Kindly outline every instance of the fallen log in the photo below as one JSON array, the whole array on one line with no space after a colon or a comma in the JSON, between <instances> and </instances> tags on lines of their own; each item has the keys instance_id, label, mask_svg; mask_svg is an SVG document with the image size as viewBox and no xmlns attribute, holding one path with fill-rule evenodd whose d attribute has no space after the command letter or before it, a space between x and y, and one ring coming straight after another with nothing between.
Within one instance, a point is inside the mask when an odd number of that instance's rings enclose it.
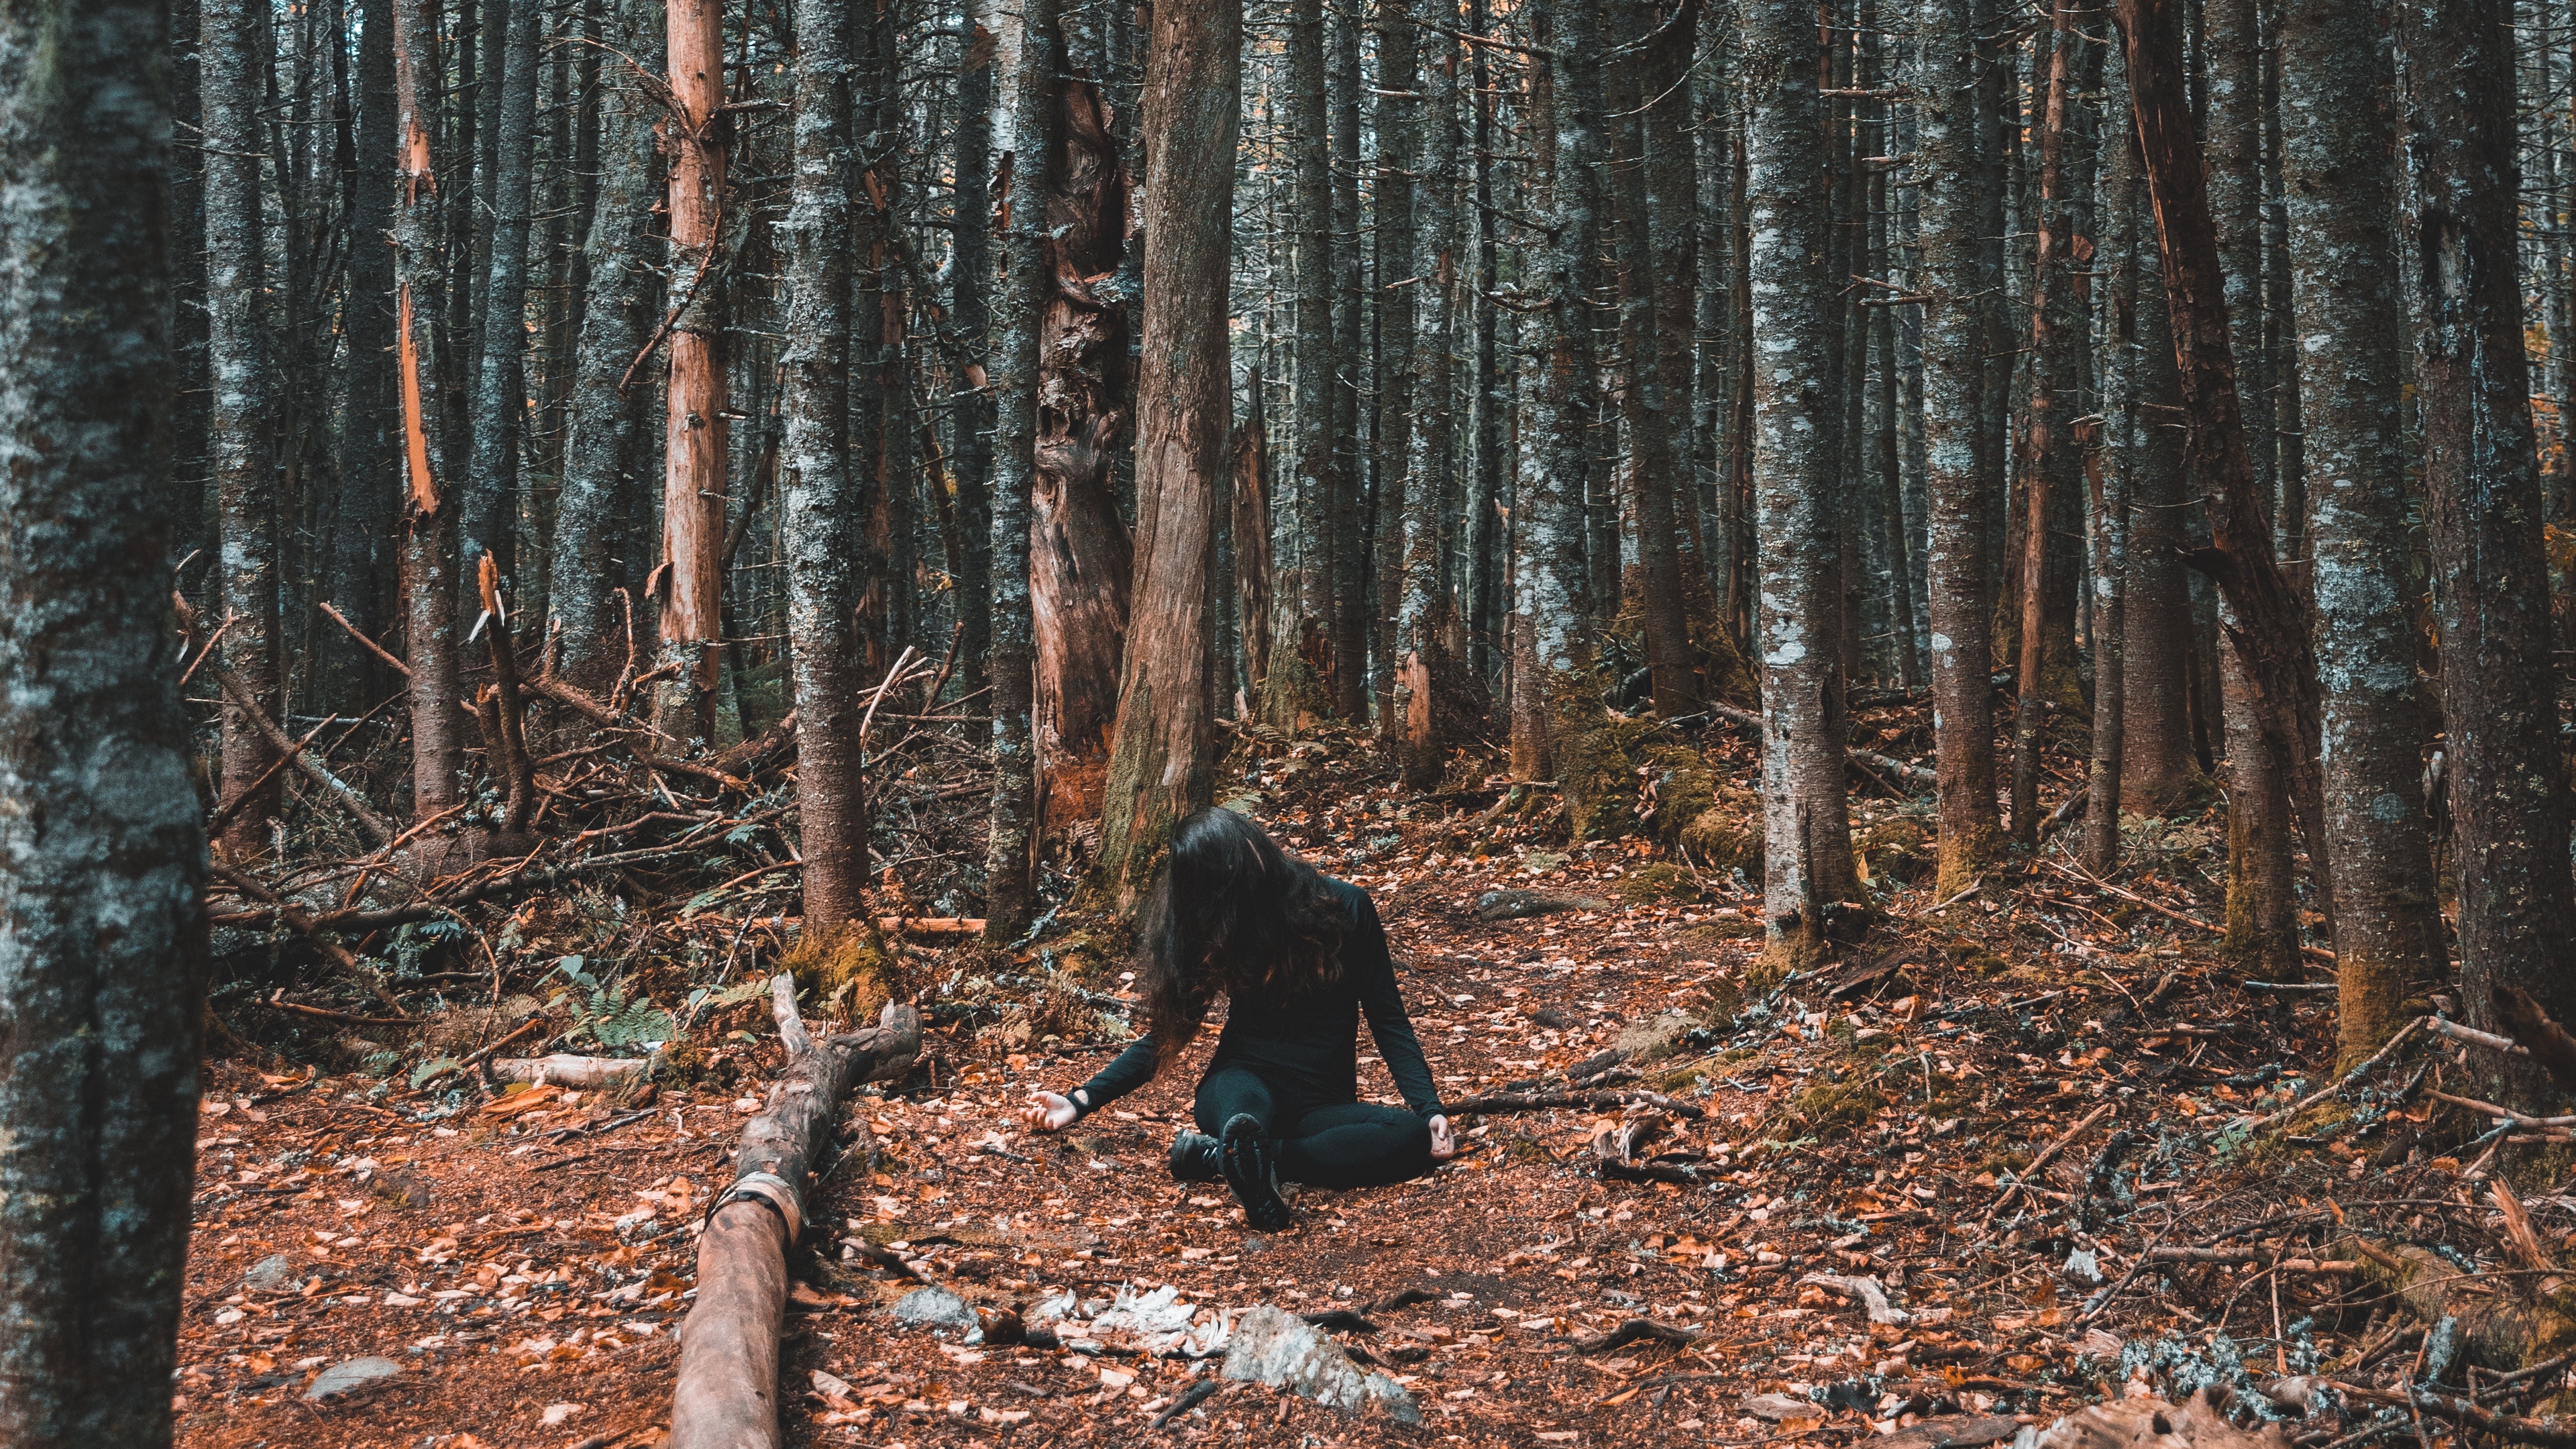
<instances>
[{"instance_id":1,"label":"fallen log","mask_svg":"<svg viewBox=\"0 0 2576 1449\"><path fill-rule=\"evenodd\" d=\"M1916 784L1931 785L1938 783L1935 771L1886 755L1857 748L1847 748L1847 754L1852 758ZM1759 728L1763 722L1760 715L1748 710L1722 703L1710 703L1709 708L1716 714L1737 724Z\"/></svg>"},{"instance_id":2,"label":"fallen log","mask_svg":"<svg viewBox=\"0 0 2576 1449\"><path fill-rule=\"evenodd\" d=\"M1635 1105L1652 1106L1688 1120L1698 1120L1706 1114L1699 1106L1646 1090L1617 1091L1501 1093L1485 1094L1447 1105L1450 1115L1484 1114L1489 1115L1567 1108L1582 1108L1607 1111Z\"/></svg>"},{"instance_id":3,"label":"fallen log","mask_svg":"<svg viewBox=\"0 0 2576 1449\"><path fill-rule=\"evenodd\" d=\"M715 1200L700 1238L696 1300L681 1330L681 1359L666 1449L775 1449L783 1442L778 1416L780 1331L788 1297L787 1253L810 1217L809 1181L831 1141L841 1101L860 1081L901 1076L918 1056L922 1022L911 1005L889 1004L875 1029L812 1040L794 1004L792 978L782 974L772 980L773 1010L790 1053L787 1064L769 1091L765 1109L745 1129L731 1186Z\"/></svg>"},{"instance_id":4,"label":"fallen log","mask_svg":"<svg viewBox=\"0 0 2576 1449\"><path fill-rule=\"evenodd\" d=\"M2563 1309L2559 1292L2528 1297L2519 1283L2486 1274L2468 1273L2427 1249L2404 1243L2377 1243L2357 1235L2347 1241L2364 1274L2391 1291L2422 1323L2437 1324L2447 1317L2459 1321L2466 1357L2485 1369L2512 1370L2576 1346L2576 1317Z\"/></svg>"}]
</instances>

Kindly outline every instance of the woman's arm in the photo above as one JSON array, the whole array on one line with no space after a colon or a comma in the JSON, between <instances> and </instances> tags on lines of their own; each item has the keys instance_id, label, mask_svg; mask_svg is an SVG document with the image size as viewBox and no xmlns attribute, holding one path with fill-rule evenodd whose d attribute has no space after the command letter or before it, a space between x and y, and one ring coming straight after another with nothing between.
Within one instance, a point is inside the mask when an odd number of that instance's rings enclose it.
<instances>
[{"instance_id":1,"label":"woman's arm","mask_svg":"<svg viewBox=\"0 0 2576 1449\"><path fill-rule=\"evenodd\" d=\"M1046 1133L1060 1130L1119 1097L1128 1094L1150 1081L1158 1066L1156 1045L1150 1035L1139 1038L1088 1082L1065 1095L1041 1091L1032 1093L1022 1116L1032 1129Z\"/></svg>"},{"instance_id":2,"label":"woman's arm","mask_svg":"<svg viewBox=\"0 0 2576 1449\"><path fill-rule=\"evenodd\" d=\"M1383 1060L1405 1102L1416 1114L1429 1118L1443 1115L1439 1095L1398 988L1382 925L1368 896L1359 894L1357 926L1344 945L1344 964Z\"/></svg>"}]
</instances>

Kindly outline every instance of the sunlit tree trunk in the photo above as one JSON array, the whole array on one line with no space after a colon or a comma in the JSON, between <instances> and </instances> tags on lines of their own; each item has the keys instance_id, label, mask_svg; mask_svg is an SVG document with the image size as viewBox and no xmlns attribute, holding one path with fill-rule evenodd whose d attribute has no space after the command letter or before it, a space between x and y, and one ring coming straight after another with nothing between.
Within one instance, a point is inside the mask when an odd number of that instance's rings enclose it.
<instances>
[{"instance_id":1,"label":"sunlit tree trunk","mask_svg":"<svg viewBox=\"0 0 2576 1449\"><path fill-rule=\"evenodd\" d=\"M726 151L724 13L722 0L669 0L666 30L670 87L676 106L662 126L669 162L668 205L672 288L681 313L669 329L662 557L658 664L678 670L657 693L656 728L673 739L712 741L721 627L722 562L730 432L724 341L723 217L726 198Z\"/></svg>"},{"instance_id":2,"label":"sunlit tree trunk","mask_svg":"<svg viewBox=\"0 0 2576 1449\"><path fill-rule=\"evenodd\" d=\"M1420 788L1436 782L1453 723L1445 717L1457 684L1445 636L1450 611L1447 522L1455 505L1456 473L1454 458L1455 321L1463 260L1458 205L1458 43L1442 29L1455 15L1449 0L1419 0L1415 30L1424 68L1415 109L1418 177L1414 189L1412 292L1411 414L1402 511L1403 569L1396 625L1396 699L1405 779Z\"/></svg>"}]
</instances>

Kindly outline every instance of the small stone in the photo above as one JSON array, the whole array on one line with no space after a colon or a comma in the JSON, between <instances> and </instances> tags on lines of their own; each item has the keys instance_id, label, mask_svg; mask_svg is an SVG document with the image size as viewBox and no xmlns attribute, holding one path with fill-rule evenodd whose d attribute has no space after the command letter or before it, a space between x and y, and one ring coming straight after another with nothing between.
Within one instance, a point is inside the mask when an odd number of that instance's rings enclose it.
<instances>
[{"instance_id":1,"label":"small stone","mask_svg":"<svg viewBox=\"0 0 2576 1449\"><path fill-rule=\"evenodd\" d=\"M1799 1418L1821 1418L1824 1412L1818 1405L1808 1400L1777 1393L1767 1393L1746 1398L1743 1405L1745 1412L1759 1419L1776 1422Z\"/></svg>"},{"instance_id":2,"label":"small stone","mask_svg":"<svg viewBox=\"0 0 2576 1449\"><path fill-rule=\"evenodd\" d=\"M2098 1328L2087 1330L2076 1346L2077 1356L2104 1362L2116 1361L2122 1354L2126 1342L2121 1338Z\"/></svg>"},{"instance_id":3,"label":"small stone","mask_svg":"<svg viewBox=\"0 0 2576 1449\"><path fill-rule=\"evenodd\" d=\"M557 1428L576 1415L585 1412L587 1406L579 1403L563 1402L547 1406L541 1413L541 1421L544 1427Z\"/></svg>"},{"instance_id":4,"label":"small stone","mask_svg":"<svg viewBox=\"0 0 2576 1449\"><path fill-rule=\"evenodd\" d=\"M906 1294L893 1305L892 1313L898 1323L915 1327L947 1327L971 1330L980 1328L980 1322L972 1307L954 1293L942 1288L925 1287Z\"/></svg>"},{"instance_id":5,"label":"small stone","mask_svg":"<svg viewBox=\"0 0 2576 1449\"><path fill-rule=\"evenodd\" d=\"M1554 892L1522 889L1488 890L1477 897L1475 907L1478 918L1488 922L1527 918L1561 911L1605 911L1611 909L1609 902L1597 898Z\"/></svg>"},{"instance_id":6,"label":"small stone","mask_svg":"<svg viewBox=\"0 0 2576 1449\"><path fill-rule=\"evenodd\" d=\"M283 1252L262 1259L251 1267L243 1276L243 1286L252 1290L267 1292L284 1291L296 1286L295 1265L292 1259Z\"/></svg>"},{"instance_id":7,"label":"small stone","mask_svg":"<svg viewBox=\"0 0 2576 1449\"><path fill-rule=\"evenodd\" d=\"M1315 1402L1346 1412L1357 1412L1374 1402L1400 1423L1418 1423L1422 1420L1411 1394L1384 1374L1363 1373L1334 1342L1297 1316L1268 1304L1250 1310L1238 1321L1222 1369L1223 1377L1282 1387Z\"/></svg>"},{"instance_id":8,"label":"small stone","mask_svg":"<svg viewBox=\"0 0 2576 1449\"><path fill-rule=\"evenodd\" d=\"M323 1370L304 1394L307 1401L324 1402L349 1394L376 1382L397 1376L402 1372L400 1366L391 1360L378 1356L366 1356L344 1361Z\"/></svg>"}]
</instances>

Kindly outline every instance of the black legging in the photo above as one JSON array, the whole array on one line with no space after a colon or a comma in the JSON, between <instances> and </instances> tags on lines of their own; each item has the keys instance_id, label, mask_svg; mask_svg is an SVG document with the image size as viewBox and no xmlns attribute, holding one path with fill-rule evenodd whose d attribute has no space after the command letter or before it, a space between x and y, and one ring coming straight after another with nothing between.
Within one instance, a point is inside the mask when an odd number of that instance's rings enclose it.
<instances>
[{"instance_id":1,"label":"black legging","mask_svg":"<svg viewBox=\"0 0 2576 1449\"><path fill-rule=\"evenodd\" d=\"M1281 1137L1280 1176L1285 1180L1333 1190L1397 1183L1424 1175L1432 1169L1430 1130L1423 1118L1403 1108L1356 1102L1314 1106L1285 1101L1256 1072L1239 1066L1212 1071L1198 1086L1193 1114L1201 1131L1218 1136L1235 1115L1249 1113L1262 1123L1263 1135Z\"/></svg>"}]
</instances>

